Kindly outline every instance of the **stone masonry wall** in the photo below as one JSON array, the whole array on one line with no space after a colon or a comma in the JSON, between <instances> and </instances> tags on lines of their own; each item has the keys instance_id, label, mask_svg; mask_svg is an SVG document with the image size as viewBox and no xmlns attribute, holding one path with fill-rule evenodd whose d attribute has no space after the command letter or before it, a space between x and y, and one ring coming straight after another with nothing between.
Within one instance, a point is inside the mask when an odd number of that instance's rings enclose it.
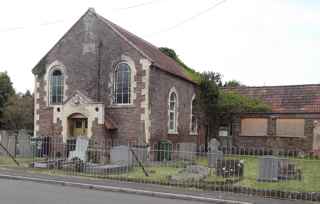
<instances>
[{"instance_id":1,"label":"stone masonry wall","mask_svg":"<svg viewBox=\"0 0 320 204\"><path fill-rule=\"evenodd\" d=\"M51 64L56 61L64 65L65 85L65 93L64 100L72 96L73 93L78 90L94 101L105 103L105 111L106 117L111 117L117 125L118 130L114 138L124 143L128 140L137 141L143 141L144 135L144 121L140 119L145 110L141 106L145 99L145 95L141 92L145 88L145 84L142 79L147 74L142 68L140 61L143 57L140 53L117 35L107 26L102 22L97 20L92 12L87 12L62 39L53 48L45 57L46 65L46 69ZM35 101L37 109L36 116L37 135L47 136L60 134L56 131L61 130L59 126L59 121L53 121L53 107L48 106L48 88L46 74L38 77L36 81L36 92L38 96ZM134 81L133 85L134 91L132 95L132 104L122 106L112 105L112 74L115 67L119 61L128 60L134 65L132 74ZM99 132L99 137L102 137L102 131L97 131L93 130L93 132ZM99 44L102 45L98 53ZM100 71L98 66L100 60Z\"/></svg>"},{"instance_id":2,"label":"stone masonry wall","mask_svg":"<svg viewBox=\"0 0 320 204\"><path fill-rule=\"evenodd\" d=\"M313 135L314 121L319 120L320 116L319 114L287 114L283 113L281 114L255 114L243 115L235 117L232 127L233 127L233 135L234 145L239 147L246 148L260 148L283 149L290 150L311 151L313 146ZM305 119L304 133L304 137L281 137L276 135L276 120L281 118L290 119ZM250 118L248 117L257 118L268 118L268 136L241 136L241 118Z\"/></svg>"},{"instance_id":3,"label":"stone masonry wall","mask_svg":"<svg viewBox=\"0 0 320 204\"><path fill-rule=\"evenodd\" d=\"M192 98L195 94L195 85L189 82L187 82L169 74L162 71L156 68L151 68L150 81L153 83L150 83L151 123L151 144L155 144L161 140L167 140L173 144L180 143L197 143L198 136L190 134L191 108L191 104ZM168 134L168 104L169 92L172 87L175 87L178 97L178 134Z\"/></svg>"}]
</instances>

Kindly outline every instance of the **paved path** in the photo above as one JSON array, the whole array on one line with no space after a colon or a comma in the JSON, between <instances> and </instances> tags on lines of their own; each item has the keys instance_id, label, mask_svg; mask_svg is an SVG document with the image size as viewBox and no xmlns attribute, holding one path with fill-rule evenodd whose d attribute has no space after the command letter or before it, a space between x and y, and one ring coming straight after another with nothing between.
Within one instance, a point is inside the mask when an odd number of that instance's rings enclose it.
<instances>
[{"instance_id":1,"label":"paved path","mask_svg":"<svg viewBox=\"0 0 320 204\"><path fill-rule=\"evenodd\" d=\"M56 203L63 204L103 204L127 204L125 203L134 204L180 204L184 204L201 203L197 202L183 201L177 200L145 196L111 192L107 192L68 187L23 181L0 179L0 202L4 204L58 204Z\"/></svg>"},{"instance_id":2,"label":"paved path","mask_svg":"<svg viewBox=\"0 0 320 204\"><path fill-rule=\"evenodd\" d=\"M114 187L127 188L139 190L144 190L158 192L171 193L188 195L195 196L201 196L210 198L239 201L252 203L257 204L310 204L314 202L303 201L281 200L267 199L259 197L249 197L244 195L231 193L217 192L210 192L189 190L184 188L177 188L164 186L160 185L150 184L143 184L126 182L122 182L113 180L99 179L92 179L81 177L71 176L55 176L49 175L30 172L22 169L10 169L0 168L0 178L1 178L1 175L8 175L28 177L36 178L41 179L46 179L78 183L83 183L93 185L110 186ZM124 197L130 196L143 198L148 200L148 203L157 204L148 199L152 197L148 197L128 194ZM80 193L80 196L82 191L87 192L89 190L81 189L73 189L74 193L76 191ZM97 194L103 193L101 195L107 193L111 195L119 195L118 193L104 192L98 192L97 190ZM6 186L0 185L0 198L1 200L2 194L1 190ZM63 189L68 187L57 186L52 187L58 189ZM190 203L186 201L179 201L179 203ZM0 184L7 180L1 179L0 180ZM35 185L36 183L30 181L31 185ZM12 204L10 203L3 202L0 200L0 203ZM18 191L14 191L15 194ZM172 202L177 204L178 202ZM196 203L194 200L192 203ZM122 203L128 203L127 201ZM45 204L51 204L50 202ZM111 204L117 204L116 202Z\"/></svg>"}]
</instances>

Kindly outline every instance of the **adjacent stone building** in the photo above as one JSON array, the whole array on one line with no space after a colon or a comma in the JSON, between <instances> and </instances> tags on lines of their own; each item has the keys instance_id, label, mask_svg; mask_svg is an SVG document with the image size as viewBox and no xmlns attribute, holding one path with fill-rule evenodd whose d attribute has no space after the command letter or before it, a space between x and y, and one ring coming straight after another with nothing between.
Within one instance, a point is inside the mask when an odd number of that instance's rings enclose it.
<instances>
[{"instance_id":1,"label":"adjacent stone building","mask_svg":"<svg viewBox=\"0 0 320 204\"><path fill-rule=\"evenodd\" d=\"M171 144L196 144L198 131L196 121L192 113L192 104L194 100L196 84L186 76L182 68L173 60L162 53L153 45L100 16L93 9L89 9L55 45L40 61L33 71L35 78L35 128L34 132L36 137L49 137L59 139L64 143L79 136L85 136L99 144L110 143L126 144L129 142L150 145L162 143Z\"/></svg>"},{"instance_id":2,"label":"adjacent stone building","mask_svg":"<svg viewBox=\"0 0 320 204\"><path fill-rule=\"evenodd\" d=\"M272 111L267 113L246 113L235 116L231 124L220 129L220 138L224 145L234 146L246 148L256 148L260 149L265 148L273 149L296 150L307 152L319 150L320 144L319 122L320 120L320 84L312 85L273 86L253 87L243 87L229 88L224 91L232 91L248 97L260 99L271 106Z\"/></svg>"}]
</instances>

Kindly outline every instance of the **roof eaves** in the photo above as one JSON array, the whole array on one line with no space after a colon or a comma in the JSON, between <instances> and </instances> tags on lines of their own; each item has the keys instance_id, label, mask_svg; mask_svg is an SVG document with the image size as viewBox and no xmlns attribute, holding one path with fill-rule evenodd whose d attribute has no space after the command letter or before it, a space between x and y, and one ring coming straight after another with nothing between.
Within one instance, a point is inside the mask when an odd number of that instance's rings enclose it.
<instances>
[{"instance_id":1,"label":"roof eaves","mask_svg":"<svg viewBox=\"0 0 320 204\"><path fill-rule=\"evenodd\" d=\"M152 63L151 66L152 66L159 69L160 70L174 76L184 80L192 83L196 85L198 85L196 82L188 78L187 76L183 77L175 73L168 70L165 70L161 68L158 64L154 63Z\"/></svg>"}]
</instances>

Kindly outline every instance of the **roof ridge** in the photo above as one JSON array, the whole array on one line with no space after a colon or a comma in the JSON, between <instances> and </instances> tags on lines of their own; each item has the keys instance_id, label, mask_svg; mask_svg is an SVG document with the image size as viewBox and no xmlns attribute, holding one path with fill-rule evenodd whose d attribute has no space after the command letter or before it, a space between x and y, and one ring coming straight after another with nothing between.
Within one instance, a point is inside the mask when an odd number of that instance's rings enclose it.
<instances>
[{"instance_id":1,"label":"roof ridge","mask_svg":"<svg viewBox=\"0 0 320 204\"><path fill-rule=\"evenodd\" d=\"M129 44L140 53L151 61L154 66L158 67L164 71L175 76L191 82L196 83L186 75L183 70L183 67L176 62L172 59L160 51L158 47L131 32L112 22L107 19L94 11L93 12L97 17L97 18L103 22L112 29L115 33ZM166 58L176 64L181 70L181 75L180 75L169 70L167 70L158 63L155 59L151 57L147 54L141 49L139 47L136 43L129 39L128 38L125 34L129 34L128 35L141 41L149 46L153 49L157 51L157 55L161 55L161 56Z\"/></svg>"},{"instance_id":2,"label":"roof ridge","mask_svg":"<svg viewBox=\"0 0 320 204\"><path fill-rule=\"evenodd\" d=\"M230 89L230 90L234 89L238 89L255 88L270 88L287 87L307 87L316 86L320 86L320 82L319 84L314 83L316 84L300 84L284 85L273 85L267 86L269 85L261 86L247 86L231 87L223 87L226 89Z\"/></svg>"}]
</instances>

